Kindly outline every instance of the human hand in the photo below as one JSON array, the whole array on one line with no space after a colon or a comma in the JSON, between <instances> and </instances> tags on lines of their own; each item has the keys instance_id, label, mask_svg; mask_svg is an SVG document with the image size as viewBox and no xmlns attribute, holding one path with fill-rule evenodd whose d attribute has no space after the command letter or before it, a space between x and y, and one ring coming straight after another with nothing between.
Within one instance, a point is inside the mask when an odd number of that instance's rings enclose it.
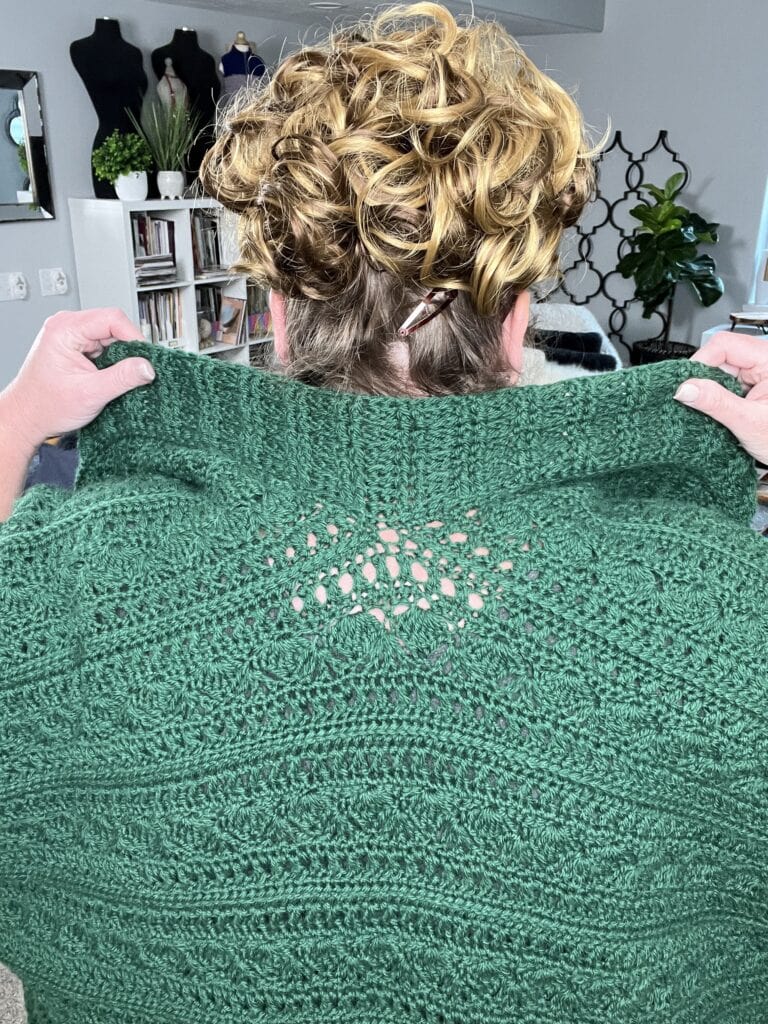
<instances>
[{"instance_id":1,"label":"human hand","mask_svg":"<svg viewBox=\"0 0 768 1024\"><path fill-rule=\"evenodd\" d=\"M719 368L735 377L747 391L742 398L714 381L694 379L684 382L674 396L678 401L709 416L727 427L746 450L759 462L768 465L768 339L726 331L716 332L691 360Z\"/></svg>"},{"instance_id":2,"label":"human hand","mask_svg":"<svg viewBox=\"0 0 768 1024\"><path fill-rule=\"evenodd\" d=\"M28 449L34 450L47 438L78 429L95 419L106 405L123 393L150 382L155 376L154 370L147 360L136 357L126 358L100 371L89 358L99 355L112 341L142 339L142 333L120 309L104 308L77 312L63 311L55 314L45 321L16 377L0 396L17 440Z\"/></svg>"}]
</instances>

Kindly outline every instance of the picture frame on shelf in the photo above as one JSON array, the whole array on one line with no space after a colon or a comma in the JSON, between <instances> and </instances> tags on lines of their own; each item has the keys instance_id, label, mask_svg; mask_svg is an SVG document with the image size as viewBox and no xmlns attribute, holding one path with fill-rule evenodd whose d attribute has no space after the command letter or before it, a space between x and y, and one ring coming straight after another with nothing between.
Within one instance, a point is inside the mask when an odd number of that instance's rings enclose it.
<instances>
[{"instance_id":1,"label":"picture frame on shelf","mask_svg":"<svg viewBox=\"0 0 768 1024\"><path fill-rule=\"evenodd\" d=\"M195 290L196 306L196 319L198 331L198 350L202 352L216 345L220 327L218 318L219 300L219 290L213 285L197 286Z\"/></svg>"},{"instance_id":2,"label":"picture frame on shelf","mask_svg":"<svg viewBox=\"0 0 768 1024\"><path fill-rule=\"evenodd\" d=\"M223 344L236 345L240 343L242 339L244 325L245 299L224 295L222 292L218 318L219 334L217 340Z\"/></svg>"}]
</instances>

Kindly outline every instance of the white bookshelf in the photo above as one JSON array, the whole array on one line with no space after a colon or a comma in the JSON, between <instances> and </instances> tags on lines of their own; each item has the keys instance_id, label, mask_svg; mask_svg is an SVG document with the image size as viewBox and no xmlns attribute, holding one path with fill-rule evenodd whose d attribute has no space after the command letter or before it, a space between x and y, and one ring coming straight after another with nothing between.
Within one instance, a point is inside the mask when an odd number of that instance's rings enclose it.
<instances>
[{"instance_id":1,"label":"white bookshelf","mask_svg":"<svg viewBox=\"0 0 768 1024\"><path fill-rule=\"evenodd\" d=\"M122 308L133 322L140 324L139 297L154 292L171 292L177 297L181 328L176 338L157 343L244 364L260 362L256 347L271 344L272 336L250 336L242 345L220 343L200 349L197 307L197 288L214 285L227 296L246 299L248 281L244 276L225 274L195 278L193 254L191 212L196 209L220 210L219 241L222 261L228 265L236 258L235 217L211 199L126 201L75 197L68 199L81 306L85 308L111 306ZM172 282L137 286L134 263L135 254L131 215L136 213L155 215L173 222L176 265L176 280Z\"/></svg>"}]
</instances>

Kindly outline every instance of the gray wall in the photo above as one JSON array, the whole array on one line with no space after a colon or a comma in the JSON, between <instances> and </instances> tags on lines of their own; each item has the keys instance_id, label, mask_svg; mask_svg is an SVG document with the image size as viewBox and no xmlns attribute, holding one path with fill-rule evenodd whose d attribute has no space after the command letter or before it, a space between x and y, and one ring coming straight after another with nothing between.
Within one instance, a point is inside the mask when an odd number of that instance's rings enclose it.
<instances>
[{"instance_id":1,"label":"gray wall","mask_svg":"<svg viewBox=\"0 0 768 1024\"><path fill-rule=\"evenodd\" d=\"M19 369L44 318L61 309L79 308L66 197L92 195L90 173L91 146L98 120L82 83L71 63L68 52L71 41L91 34L96 16L118 17L124 39L142 48L151 89L155 80L148 61L151 50L169 41L175 28L185 25L197 30L200 44L217 58L229 47L236 31L241 29L255 42L268 65L276 60L287 39L294 46L299 32L296 26L265 22L256 18L136 0L80 0L76 5L54 0L31 0L2 6L0 41L0 68L35 70L39 72L56 216L52 222L0 223L0 273L22 271L28 279L31 294L27 300L0 303L0 389L6 386ZM62 266L70 278L71 290L66 296L42 298L39 292L38 268Z\"/></svg>"},{"instance_id":2,"label":"gray wall","mask_svg":"<svg viewBox=\"0 0 768 1024\"><path fill-rule=\"evenodd\" d=\"M601 133L610 120L612 127L623 131L625 142L636 153L646 149L661 128L669 130L671 143L692 169L692 181L686 195L691 205L707 218L721 223L721 242L710 250L726 283L725 297L706 310L689 300L687 287L678 289L674 336L698 341L702 330L721 322L749 299L755 249L768 170L768 80L765 47L768 36L768 2L762 0L607 0L604 33L593 35L545 36L521 39L530 57L576 95L589 123Z\"/></svg>"}]
</instances>

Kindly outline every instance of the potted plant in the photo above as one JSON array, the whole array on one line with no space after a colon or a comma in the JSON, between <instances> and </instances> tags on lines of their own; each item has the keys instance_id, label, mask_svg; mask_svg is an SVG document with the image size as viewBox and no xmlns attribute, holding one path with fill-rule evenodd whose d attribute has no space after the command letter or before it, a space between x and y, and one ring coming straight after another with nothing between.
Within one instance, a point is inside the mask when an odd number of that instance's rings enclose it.
<instances>
[{"instance_id":1,"label":"potted plant","mask_svg":"<svg viewBox=\"0 0 768 1024\"><path fill-rule=\"evenodd\" d=\"M624 278L634 278L635 297L643 303L643 317L648 318L666 302L666 318L663 333L658 337L635 342L629 355L633 365L673 358L688 358L696 352L695 346L669 340L676 288L682 282L687 282L697 300L706 308L722 297L724 286L722 279L716 275L715 260L709 255L699 253L699 245L716 243L718 224L705 221L702 217L676 202L686 175L681 172L671 176L662 188L651 184L642 186L655 201L644 200L629 212L640 224L629 240L631 250L619 261L617 268Z\"/></svg>"},{"instance_id":2,"label":"potted plant","mask_svg":"<svg viewBox=\"0 0 768 1024\"><path fill-rule=\"evenodd\" d=\"M143 139L138 135L131 133L122 133L116 128L92 154L92 162L95 176L100 180L106 180L113 184L118 198L125 200L146 200L148 188L146 171L151 167L152 157Z\"/></svg>"},{"instance_id":3,"label":"potted plant","mask_svg":"<svg viewBox=\"0 0 768 1024\"><path fill-rule=\"evenodd\" d=\"M159 103L153 103L146 108L140 123L131 111L127 112L134 126L144 140L158 169L157 182L161 198L182 198L188 154L195 140L199 118L180 103L169 106Z\"/></svg>"}]
</instances>

